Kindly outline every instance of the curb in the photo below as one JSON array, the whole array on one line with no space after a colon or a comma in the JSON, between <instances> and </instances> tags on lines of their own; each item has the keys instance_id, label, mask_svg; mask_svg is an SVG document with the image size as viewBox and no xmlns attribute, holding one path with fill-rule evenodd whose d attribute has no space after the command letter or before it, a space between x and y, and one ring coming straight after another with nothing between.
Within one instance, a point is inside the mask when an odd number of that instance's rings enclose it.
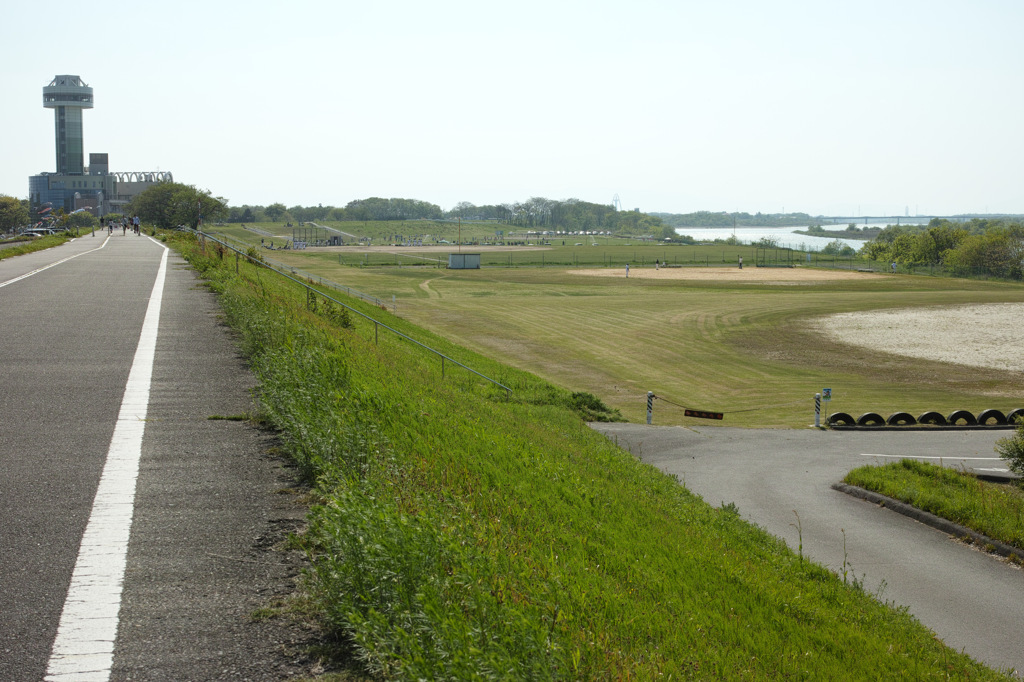
<instances>
[{"instance_id":1,"label":"curb","mask_svg":"<svg viewBox=\"0 0 1024 682\"><path fill-rule=\"evenodd\" d=\"M927 512L895 499L865 489L839 482L832 485L832 489L880 505L959 539L968 539L983 550L1008 558L1013 557L1019 558L1024 557L1024 549L1014 547L991 538L961 525Z\"/></svg>"}]
</instances>

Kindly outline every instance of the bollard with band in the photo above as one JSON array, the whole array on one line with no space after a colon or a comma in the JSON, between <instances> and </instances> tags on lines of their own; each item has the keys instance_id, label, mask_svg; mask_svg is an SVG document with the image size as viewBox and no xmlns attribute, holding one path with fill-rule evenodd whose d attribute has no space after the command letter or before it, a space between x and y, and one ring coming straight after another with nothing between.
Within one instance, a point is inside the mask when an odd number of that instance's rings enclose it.
<instances>
[{"instance_id":1,"label":"bollard with band","mask_svg":"<svg viewBox=\"0 0 1024 682\"><path fill-rule=\"evenodd\" d=\"M647 423L649 426L652 422L653 403L654 393L650 391L647 394Z\"/></svg>"},{"instance_id":2,"label":"bollard with band","mask_svg":"<svg viewBox=\"0 0 1024 682\"><path fill-rule=\"evenodd\" d=\"M814 424L815 428L820 428L821 393L815 393L815 422Z\"/></svg>"}]
</instances>

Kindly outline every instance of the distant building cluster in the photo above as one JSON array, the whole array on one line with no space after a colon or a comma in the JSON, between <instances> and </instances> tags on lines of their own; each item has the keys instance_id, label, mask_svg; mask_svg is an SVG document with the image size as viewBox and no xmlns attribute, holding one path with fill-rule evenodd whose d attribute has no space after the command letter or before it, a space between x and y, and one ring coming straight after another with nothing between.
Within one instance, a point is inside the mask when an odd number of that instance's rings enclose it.
<instances>
[{"instance_id":1,"label":"distant building cluster","mask_svg":"<svg viewBox=\"0 0 1024 682\"><path fill-rule=\"evenodd\" d=\"M89 153L87 167L85 163L83 125L83 111L94 106L93 90L76 75L57 75L43 90L43 107L55 110L55 128L56 172L45 172L29 177L29 193L30 209L33 221L41 220L62 208L67 214L83 209L99 217L112 213L120 213L129 201L147 188L161 181L173 181L172 173L168 172L110 172L108 153Z\"/></svg>"}]
</instances>

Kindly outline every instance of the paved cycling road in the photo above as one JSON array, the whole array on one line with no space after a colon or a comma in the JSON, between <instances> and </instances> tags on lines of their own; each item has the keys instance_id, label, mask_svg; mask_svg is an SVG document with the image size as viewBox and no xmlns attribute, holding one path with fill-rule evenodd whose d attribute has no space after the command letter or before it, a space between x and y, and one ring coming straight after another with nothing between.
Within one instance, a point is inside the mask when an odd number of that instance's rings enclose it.
<instances>
[{"instance_id":1,"label":"paved cycling road","mask_svg":"<svg viewBox=\"0 0 1024 682\"><path fill-rule=\"evenodd\" d=\"M743 517L785 540L795 550L800 542L797 513L804 553L839 574L845 558L848 571L884 600L903 605L950 646L996 668L1024 670L1024 572L1006 562L950 539L947 535L886 509L831 489L849 470L866 464L891 461L895 457L920 458L950 466L981 470L1006 468L993 451L995 441L1011 432L952 431L903 433L800 430L754 430L719 427L662 427L631 424L592 424L594 428L630 450L642 460L679 477L686 487L714 506L735 503Z\"/></svg>"},{"instance_id":2,"label":"paved cycling road","mask_svg":"<svg viewBox=\"0 0 1024 682\"><path fill-rule=\"evenodd\" d=\"M307 635L279 622L254 622L250 614L293 580L296 566L281 552L259 551L299 525L304 511L289 496L274 493L293 484L287 471L266 455L266 437L243 422L207 419L249 412L251 379L218 318L217 304L178 257L169 254L162 284L157 277L166 249L148 236L87 235L57 248L0 262L0 506L0 680L34 680L49 679L280 679L310 669L300 653ZM138 460L123 590L97 586L95 569L117 561L106 550L87 575L84 592L68 591L105 464L122 439L113 439L118 421L137 350L144 344L143 322L158 289L162 296L152 351L152 370ZM116 614L116 643L99 641L100 655L81 656L82 636L109 610ZM62 659L53 663L61 614L81 609L90 603L78 624L59 627L70 634ZM121 605L93 606L96 591ZM98 526L109 531L109 515Z\"/></svg>"}]
</instances>

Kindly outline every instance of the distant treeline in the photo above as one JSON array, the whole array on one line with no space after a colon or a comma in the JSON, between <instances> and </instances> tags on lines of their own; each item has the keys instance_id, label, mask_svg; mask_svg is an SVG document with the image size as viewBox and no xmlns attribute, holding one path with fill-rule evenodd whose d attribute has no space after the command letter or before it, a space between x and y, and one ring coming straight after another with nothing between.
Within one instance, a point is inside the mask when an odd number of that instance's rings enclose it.
<instances>
[{"instance_id":1,"label":"distant treeline","mask_svg":"<svg viewBox=\"0 0 1024 682\"><path fill-rule=\"evenodd\" d=\"M649 214L659 218L672 228L699 227L706 228L743 226L766 227L782 227L810 225L816 224L816 219L805 213L788 213L764 214L760 212L753 214L742 212L731 213L723 212L700 211L686 214L654 213Z\"/></svg>"},{"instance_id":2,"label":"distant treeline","mask_svg":"<svg viewBox=\"0 0 1024 682\"><path fill-rule=\"evenodd\" d=\"M564 231L591 231L606 230L617 234L648 235L656 238L677 237L674 229L656 216L636 211L617 211L614 206L587 202L576 199L556 200L535 197L523 202L477 206L468 202L461 202L448 212L435 204L413 199L371 197L350 202L344 207L323 206L307 207L300 206L286 207L280 203L263 206L243 205L229 208L227 221L239 223L273 222L449 220L488 221L526 229Z\"/></svg>"},{"instance_id":3,"label":"distant treeline","mask_svg":"<svg viewBox=\"0 0 1024 682\"><path fill-rule=\"evenodd\" d=\"M935 218L926 225L891 225L882 230L874 240L864 245L859 252L861 256L878 261L914 265L941 265L954 274L966 275L979 268L985 268L997 277L1021 280L1024 276L1024 224L1016 220L976 218L962 223Z\"/></svg>"}]
</instances>

